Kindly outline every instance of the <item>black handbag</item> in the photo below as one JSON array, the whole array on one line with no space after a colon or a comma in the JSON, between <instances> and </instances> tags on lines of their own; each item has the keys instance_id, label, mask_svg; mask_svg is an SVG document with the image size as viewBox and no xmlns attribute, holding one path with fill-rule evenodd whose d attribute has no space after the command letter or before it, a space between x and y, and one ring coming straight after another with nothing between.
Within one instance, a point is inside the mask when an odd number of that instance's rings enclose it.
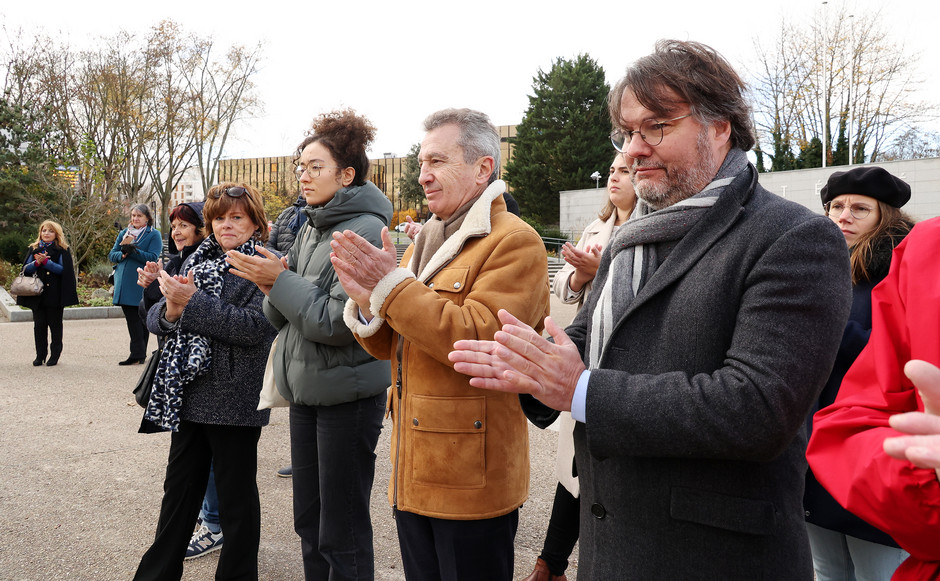
<instances>
[{"instance_id":1,"label":"black handbag","mask_svg":"<svg viewBox=\"0 0 940 581\"><path fill-rule=\"evenodd\" d=\"M146 408L149 402L153 384L159 363L160 359L160 351L159 349L152 352L148 359L133 391L136 401L141 407Z\"/></svg>"}]
</instances>

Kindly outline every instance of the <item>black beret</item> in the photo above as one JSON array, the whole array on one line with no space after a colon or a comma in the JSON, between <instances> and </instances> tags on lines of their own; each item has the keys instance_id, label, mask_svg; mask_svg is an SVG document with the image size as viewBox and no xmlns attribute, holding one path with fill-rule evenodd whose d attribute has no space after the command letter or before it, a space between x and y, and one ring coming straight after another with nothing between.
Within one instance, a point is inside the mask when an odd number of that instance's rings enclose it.
<instances>
[{"instance_id":1,"label":"black beret","mask_svg":"<svg viewBox=\"0 0 940 581\"><path fill-rule=\"evenodd\" d=\"M867 196L883 202L896 208L900 208L911 199L911 188L906 182L894 176L882 168L878 167L860 167L845 171L833 172L828 179L827 184L821 189L820 194L823 206L841 194L853 194Z\"/></svg>"}]
</instances>

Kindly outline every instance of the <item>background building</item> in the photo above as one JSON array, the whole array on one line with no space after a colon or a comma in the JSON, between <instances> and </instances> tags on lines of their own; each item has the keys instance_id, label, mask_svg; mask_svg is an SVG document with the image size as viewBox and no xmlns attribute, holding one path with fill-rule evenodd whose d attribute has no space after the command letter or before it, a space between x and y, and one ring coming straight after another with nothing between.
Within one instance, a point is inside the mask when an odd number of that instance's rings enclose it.
<instances>
[{"instance_id":1,"label":"background building","mask_svg":"<svg viewBox=\"0 0 940 581\"><path fill-rule=\"evenodd\" d=\"M294 175L293 155L288 156L238 159L220 159L218 182L231 181L249 184L258 189L267 200L273 196L279 198L282 208L294 201L301 191ZM399 181L403 175L406 158L392 152L386 152L380 157L370 159L370 179L392 202L394 210L398 211L409 208L399 198ZM497 127L500 136L501 154L499 177L503 175L506 163L512 158L512 141L516 134L516 125L505 125ZM180 183L177 189L184 193L193 187L187 175ZM193 179L200 193L198 172ZM422 210L426 211L426 204L423 209L417 208L419 216L423 217ZM177 203L174 193L174 201L171 208Z\"/></svg>"}]
</instances>

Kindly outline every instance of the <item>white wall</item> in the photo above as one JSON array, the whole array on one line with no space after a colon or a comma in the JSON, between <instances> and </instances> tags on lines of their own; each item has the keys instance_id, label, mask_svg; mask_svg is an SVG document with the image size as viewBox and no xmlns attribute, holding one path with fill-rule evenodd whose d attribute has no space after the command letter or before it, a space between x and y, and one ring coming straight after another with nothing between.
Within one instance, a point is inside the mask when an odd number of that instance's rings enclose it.
<instances>
[{"instance_id":1,"label":"white wall","mask_svg":"<svg viewBox=\"0 0 940 581\"><path fill-rule=\"evenodd\" d=\"M909 183L912 189L912 198L904 207L905 211L919 220L940 216L940 157L918 160L899 161L865 165L877 165ZM817 212L822 213L819 191L832 172L848 170L847 166L764 173L759 175L759 183L768 190L805 206ZM598 213L605 203L606 192L604 188L564 191L560 195L560 229L576 241L585 227L596 218Z\"/></svg>"}]
</instances>

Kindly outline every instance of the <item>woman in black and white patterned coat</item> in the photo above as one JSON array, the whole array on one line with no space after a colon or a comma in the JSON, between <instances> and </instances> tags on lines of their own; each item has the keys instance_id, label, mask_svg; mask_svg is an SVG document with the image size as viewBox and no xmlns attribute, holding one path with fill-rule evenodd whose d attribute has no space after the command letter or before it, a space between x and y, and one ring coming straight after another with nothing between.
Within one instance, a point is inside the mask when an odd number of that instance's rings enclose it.
<instances>
[{"instance_id":1,"label":"woman in black and white patterned coat","mask_svg":"<svg viewBox=\"0 0 940 581\"><path fill-rule=\"evenodd\" d=\"M162 504L155 541L141 559L135 579L181 579L183 560L203 500L210 464L214 463L220 515L226 536L217 567L217 578L257 579L260 532L260 501L256 481L258 442L262 427L268 423L270 410L257 411L266 358L276 333L261 311L263 294L256 285L230 273L226 255L231 249L250 255L268 236L261 195L245 184L223 183L210 188L203 211L208 235L175 277L161 271L158 281L164 298L149 310L147 323L150 330L166 339L153 388L141 428L142 432L171 430L172 435Z\"/></svg>"}]
</instances>

